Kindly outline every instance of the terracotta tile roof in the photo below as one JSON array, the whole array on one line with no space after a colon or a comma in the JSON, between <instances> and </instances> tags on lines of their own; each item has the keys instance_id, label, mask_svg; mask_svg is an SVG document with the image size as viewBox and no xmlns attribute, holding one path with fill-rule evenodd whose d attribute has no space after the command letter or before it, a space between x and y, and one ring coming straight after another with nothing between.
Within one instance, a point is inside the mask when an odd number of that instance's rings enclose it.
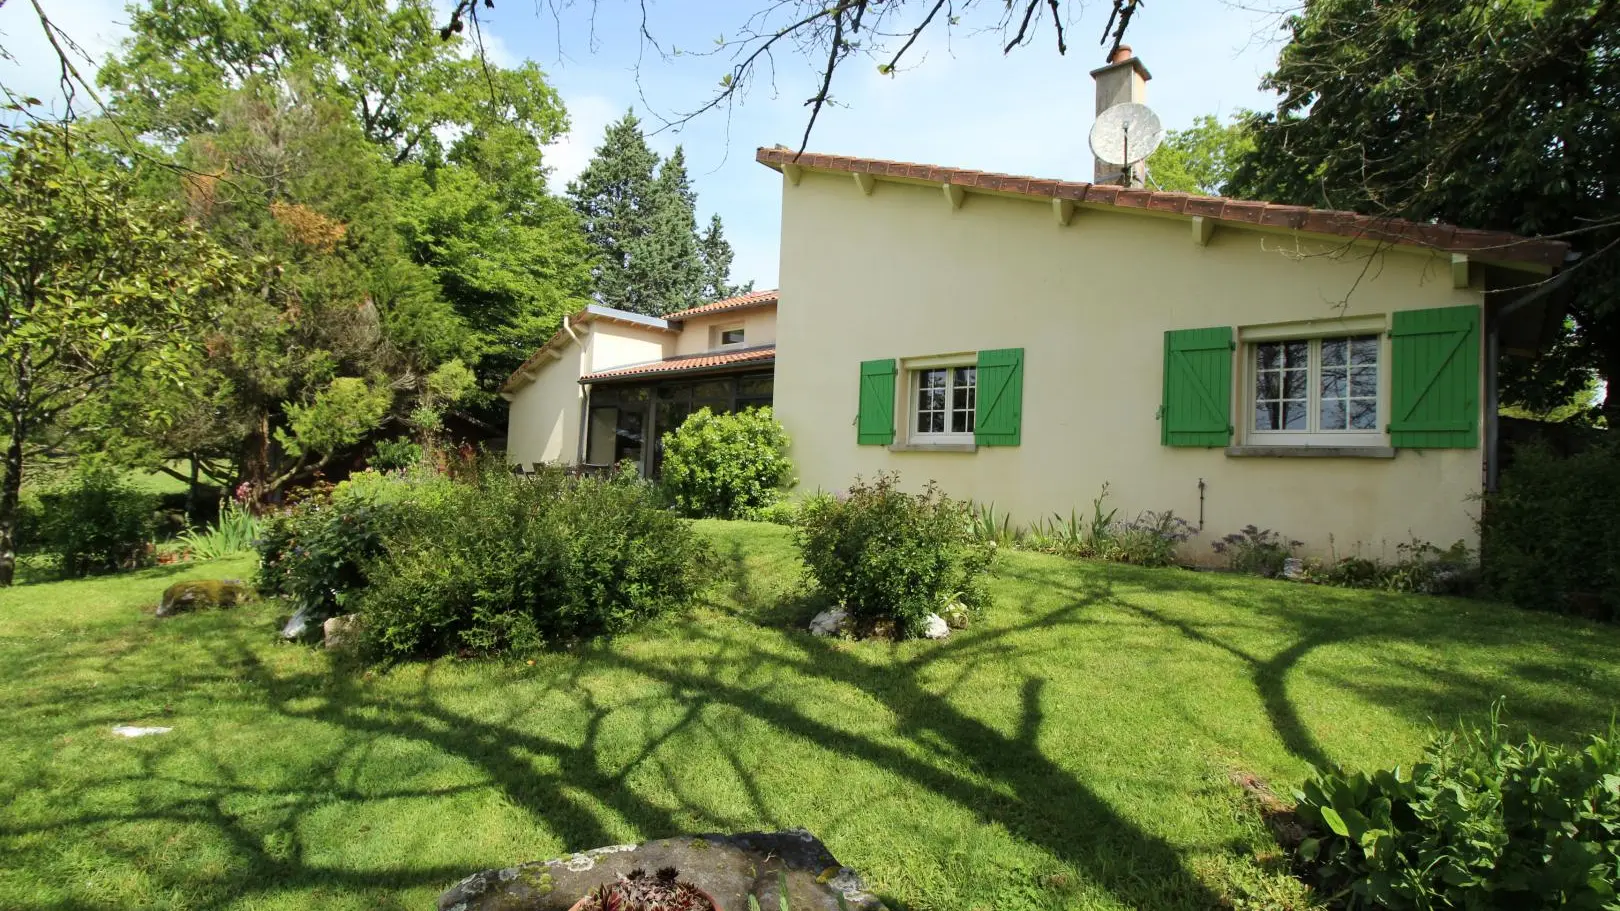
<instances>
[{"instance_id":1,"label":"terracotta tile roof","mask_svg":"<svg viewBox=\"0 0 1620 911\"><path fill-rule=\"evenodd\" d=\"M775 305L778 301L779 291L773 290L759 291L698 306L693 308L663 315L663 319L673 321L766 305Z\"/></svg>"},{"instance_id":2,"label":"terracotta tile roof","mask_svg":"<svg viewBox=\"0 0 1620 911\"><path fill-rule=\"evenodd\" d=\"M656 376L697 372L738 365L762 365L774 361L776 352L774 344L751 348L719 352L710 352L672 357L656 361L614 368L585 375L580 380L581 384L627 377Z\"/></svg>"},{"instance_id":3,"label":"terracotta tile roof","mask_svg":"<svg viewBox=\"0 0 1620 911\"><path fill-rule=\"evenodd\" d=\"M1220 221L1407 245L1473 255L1482 260L1533 264L1556 269L1563 265L1568 245L1560 241L1520 237L1506 232L1484 231L1334 210L1177 193L968 170L931 165L812 153L797 155L789 148L758 148L755 160L780 171L786 165L964 187L968 189L1190 216L1200 216Z\"/></svg>"}]
</instances>

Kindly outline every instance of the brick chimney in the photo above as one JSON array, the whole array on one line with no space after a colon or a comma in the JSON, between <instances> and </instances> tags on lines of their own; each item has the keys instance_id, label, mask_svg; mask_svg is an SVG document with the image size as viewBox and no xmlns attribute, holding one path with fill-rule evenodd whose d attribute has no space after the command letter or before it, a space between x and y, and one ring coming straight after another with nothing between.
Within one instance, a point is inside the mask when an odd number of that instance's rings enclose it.
<instances>
[{"instance_id":1,"label":"brick chimney","mask_svg":"<svg viewBox=\"0 0 1620 911\"><path fill-rule=\"evenodd\" d=\"M1131 102L1146 103L1146 83L1153 77L1128 45L1120 45L1110 56L1108 64L1090 72L1096 84L1096 115L1119 104ZM1146 171L1145 161L1131 166L1130 180L1126 182L1122 167L1094 159L1094 182L1102 184L1122 184L1137 187L1145 185Z\"/></svg>"}]
</instances>

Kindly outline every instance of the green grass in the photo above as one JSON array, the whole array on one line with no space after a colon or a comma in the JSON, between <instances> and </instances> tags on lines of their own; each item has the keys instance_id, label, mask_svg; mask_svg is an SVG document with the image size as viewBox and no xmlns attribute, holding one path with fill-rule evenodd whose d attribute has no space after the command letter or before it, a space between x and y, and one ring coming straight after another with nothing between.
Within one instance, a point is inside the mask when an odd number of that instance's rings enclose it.
<instances>
[{"instance_id":1,"label":"green grass","mask_svg":"<svg viewBox=\"0 0 1620 911\"><path fill-rule=\"evenodd\" d=\"M1554 738L1606 725L1620 692L1617 630L1475 602L1316 588L1244 578L1007 555L986 622L943 642L863 643L817 640L799 631L814 606L797 593L797 564L785 529L763 524L700 523L728 564L727 580L696 614L616 641L522 663L443 661L366 674L315 651L274 641L275 603L157 621L149 613L162 587L179 578L244 575L245 559L82 582L21 586L0 595L0 908L428 909L438 892L466 873L598 845L685 833L808 826L897 909L1200 908L1248 896L1286 907L1291 883L1265 863L1277 850L1229 777L1235 769L1258 774L1282 790L1299 782L1311 761L1379 765L1412 760L1433 722L1482 717L1494 697L1505 696L1512 719ZM173 725L170 735L125 741L108 733L116 723Z\"/></svg>"}]
</instances>

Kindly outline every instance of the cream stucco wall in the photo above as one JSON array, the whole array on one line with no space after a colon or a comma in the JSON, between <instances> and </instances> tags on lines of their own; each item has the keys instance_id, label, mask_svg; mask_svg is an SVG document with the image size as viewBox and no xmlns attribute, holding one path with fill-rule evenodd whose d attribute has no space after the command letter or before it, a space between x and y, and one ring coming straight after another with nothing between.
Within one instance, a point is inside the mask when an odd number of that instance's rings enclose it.
<instances>
[{"instance_id":1,"label":"cream stucco wall","mask_svg":"<svg viewBox=\"0 0 1620 911\"><path fill-rule=\"evenodd\" d=\"M590 373L628 365L658 360L672 353L675 336L668 332L599 319L591 324L591 332L587 340L589 352L585 372Z\"/></svg>"},{"instance_id":2,"label":"cream stucco wall","mask_svg":"<svg viewBox=\"0 0 1620 911\"><path fill-rule=\"evenodd\" d=\"M561 349L561 356L543 365L534 380L517 391L509 402L507 454L508 461L527 466L534 462L558 462L569 464L577 463L582 390L578 380L582 374L583 354L581 347L570 342Z\"/></svg>"},{"instance_id":3,"label":"cream stucco wall","mask_svg":"<svg viewBox=\"0 0 1620 911\"><path fill-rule=\"evenodd\" d=\"M558 462L571 465L578 462L583 389L578 380L587 373L661 359L671 352L675 336L668 332L597 319L575 329L582 337L583 347L570 340L557 342L561 356L541 363L533 380L513 394L509 405L507 460L527 466L534 462Z\"/></svg>"},{"instance_id":4,"label":"cream stucco wall","mask_svg":"<svg viewBox=\"0 0 1620 911\"><path fill-rule=\"evenodd\" d=\"M683 322L673 353L677 355L695 354L710 350L718 345L715 335L715 329L740 325L744 328L744 339L742 347L753 347L769 344L776 341L776 306L760 306L733 313L689 319Z\"/></svg>"},{"instance_id":5,"label":"cream stucco wall","mask_svg":"<svg viewBox=\"0 0 1620 911\"><path fill-rule=\"evenodd\" d=\"M1203 480L1205 531L1186 548L1188 557L1209 559L1209 541L1251 523L1304 541L1311 552L1339 551L1387 554L1414 535L1444 545L1461 538L1474 542L1482 450L1401 450L1394 459L1239 458L1218 450L1160 446L1164 330L1334 318L1348 293L1345 315L1384 317L1396 310L1480 304L1480 293L1452 287L1448 262L1430 254L1388 250L1369 261L1361 251L1342 257L1344 245L1221 226L1205 247L1194 244L1189 220L1081 208L1064 227L1043 201L972 194L954 211L938 187L880 182L868 197L847 176L805 172L798 186L785 180L775 407L791 438L801 489L841 489L856 475L896 469L910 488L936 478L950 494L994 504L1021 524L1076 510L1083 515L1104 482L1122 516L1166 508L1197 522ZM903 452L856 444L859 363L865 359L917 357L1013 346L1025 350L1022 445L965 452Z\"/></svg>"}]
</instances>

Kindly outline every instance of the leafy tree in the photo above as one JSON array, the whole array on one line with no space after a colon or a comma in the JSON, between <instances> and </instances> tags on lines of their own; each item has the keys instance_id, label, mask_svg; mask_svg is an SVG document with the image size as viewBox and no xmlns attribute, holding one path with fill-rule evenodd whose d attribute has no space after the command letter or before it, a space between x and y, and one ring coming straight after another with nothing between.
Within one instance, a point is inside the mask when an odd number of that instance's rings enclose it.
<instances>
[{"instance_id":1,"label":"leafy tree","mask_svg":"<svg viewBox=\"0 0 1620 911\"><path fill-rule=\"evenodd\" d=\"M0 584L10 585L14 575L19 494L30 452L48 432L72 433L77 407L120 378L138 375L157 381L175 381L187 375L187 358L197 349L196 328L209 322L212 308L236 280L234 261L219 245L180 219L172 209L142 201L132 193L129 174L89 166L75 154L77 139L69 129L42 127L8 135L0 147L0 326L0 424L6 433L5 474L0 487ZM156 415L163 401L145 402L147 416Z\"/></svg>"},{"instance_id":2,"label":"leafy tree","mask_svg":"<svg viewBox=\"0 0 1620 911\"><path fill-rule=\"evenodd\" d=\"M553 140L566 126L561 104L533 63L512 70L486 64L454 34L443 41L429 0L376 3L305 2L301 0L154 0L130 7L131 36L100 70L97 80L114 95L113 110L137 131L173 141L218 129L221 110L234 93L254 82L281 83L303 79L317 95L339 98L355 113L365 138L387 149L393 162L432 158L443 146L440 137L499 123L528 133L539 145Z\"/></svg>"},{"instance_id":3,"label":"leafy tree","mask_svg":"<svg viewBox=\"0 0 1620 911\"><path fill-rule=\"evenodd\" d=\"M557 329L563 314L578 310L588 298L590 251L571 206L547 192L539 149L522 133L498 127L462 137L444 162L401 169L396 179L400 227L413 258L435 271L443 294L472 332L465 356L489 402L507 376Z\"/></svg>"},{"instance_id":4,"label":"leafy tree","mask_svg":"<svg viewBox=\"0 0 1620 911\"><path fill-rule=\"evenodd\" d=\"M701 300L710 302L729 298L748 293L752 290L752 281L739 285L730 284L730 275L734 252L724 236L722 223L718 214L713 214L708 226L698 239L698 253L703 271L703 284L700 294Z\"/></svg>"},{"instance_id":5,"label":"leafy tree","mask_svg":"<svg viewBox=\"0 0 1620 911\"><path fill-rule=\"evenodd\" d=\"M1266 85L1279 93L1278 108L1247 121L1256 145L1245 155L1229 189L1239 195L1535 235L1564 236L1582 256L1567 301L1572 320L1552 355L1530 365L1504 364L1504 399L1541 411L1572 398L1597 372L1613 390L1620 377L1620 144L1620 4L1613 0L1509 0L1487 4L1457 0L1313 0L1287 22L1291 37ZM1603 406L1611 427L1620 416L1620 397L1609 396Z\"/></svg>"},{"instance_id":6,"label":"leafy tree","mask_svg":"<svg viewBox=\"0 0 1620 911\"><path fill-rule=\"evenodd\" d=\"M241 478L257 498L269 496L384 425L396 392L402 409L422 390L422 378L438 365L463 354L473 338L466 322L443 297L432 270L414 261L398 229L398 205L389 183L399 172L377 146L367 141L352 115L336 103L301 99L297 88L253 84L223 102L216 131L190 136L177 152L187 169L180 181L192 215L211 234L259 266L253 286L230 295L209 341L205 368L226 380L232 392L224 422L247 429L237 445ZM339 421L342 432L318 433L310 422L320 416Z\"/></svg>"},{"instance_id":7,"label":"leafy tree","mask_svg":"<svg viewBox=\"0 0 1620 911\"><path fill-rule=\"evenodd\" d=\"M1164 190L1210 196L1225 195L1225 187L1232 177L1241 159L1254 145L1246 131L1245 121L1252 114L1245 111L1225 126L1213 115L1199 116L1187 130L1168 130L1163 141L1147 160L1150 184Z\"/></svg>"}]
</instances>

